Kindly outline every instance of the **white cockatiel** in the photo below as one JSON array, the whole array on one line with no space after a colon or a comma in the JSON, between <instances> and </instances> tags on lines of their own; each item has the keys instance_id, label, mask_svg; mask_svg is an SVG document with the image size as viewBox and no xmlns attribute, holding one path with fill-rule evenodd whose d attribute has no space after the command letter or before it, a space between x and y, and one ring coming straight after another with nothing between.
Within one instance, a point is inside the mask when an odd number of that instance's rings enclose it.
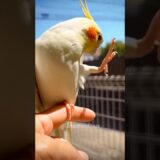
<instances>
[{"instance_id":1,"label":"white cockatiel","mask_svg":"<svg viewBox=\"0 0 160 160\"><path fill-rule=\"evenodd\" d=\"M85 17L81 18L74 18L60 23L56 25L49 29L40 36L36 41L35 59L36 81L36 98L35 96L36 113L43 111L60 103L64 102L68 111L68 120L71 120L71 110L74 106L78 92L79 87L84 88L85 78L88 75L92 73L98 73L103 71L107 69L107 65L110 60L115 56L116 52L112 52L114 44L114 40L113 40L109 51L107 55L100 66L100 67L84 65L83 62L83 57L85 53L94 54L97 49L103 41L103 37L100 29L96 23L93 19L89 11L86 2L87 1L81 2L80 0L83 13Z\"/></svg>"}]
</instances>

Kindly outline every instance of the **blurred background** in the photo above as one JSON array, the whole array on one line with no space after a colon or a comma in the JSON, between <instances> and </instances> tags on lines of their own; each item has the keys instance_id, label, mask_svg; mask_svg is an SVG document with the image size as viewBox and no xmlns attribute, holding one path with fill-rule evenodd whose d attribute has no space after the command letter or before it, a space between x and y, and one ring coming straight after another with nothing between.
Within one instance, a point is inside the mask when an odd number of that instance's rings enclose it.
<instances>
[{"instance_id":1,"label":"blurred background","mask_svg":"<svg viewBox=\"0 0 160 160\"><path fill-rule=\"evenodd\" d=\"M125 155L126 159L133 160L156 160L160 159L160 126L159 128L160 117L160 62L158 58L160 54L159 50L160 48L160 13L160 1L158 0L150 1L152 0L126 0L125 15L126 33L126 37L130 37L131 39L126 38L125 45L126 43L126 57L127 57L125 61L126 65L125 69L126 83L125 85L126 89L125 99L126 101L126 135L125 133L126 141L126 146ZM132 57L127 56L129 53ZM130 54L131 48L133 52Z\"/></svg>"}]
</instances>

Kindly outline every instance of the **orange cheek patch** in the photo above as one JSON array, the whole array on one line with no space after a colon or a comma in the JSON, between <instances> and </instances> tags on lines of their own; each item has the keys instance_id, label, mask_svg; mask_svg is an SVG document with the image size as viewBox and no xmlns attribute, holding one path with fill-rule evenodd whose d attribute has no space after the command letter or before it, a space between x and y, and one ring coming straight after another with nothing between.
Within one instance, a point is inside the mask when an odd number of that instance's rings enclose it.
<instances>
[{"instance_id":1,"label":"orange cheek patch","mask_svg":"<svg viewBox=\"0 0 160 160\"><path fill-rule=\"evenodd\" d=\"M89 27L87 31L87 35L89 39L94 40L96 39L97 35L97 29L96 31L95 27Z\"/></svg>"}]
</instances>

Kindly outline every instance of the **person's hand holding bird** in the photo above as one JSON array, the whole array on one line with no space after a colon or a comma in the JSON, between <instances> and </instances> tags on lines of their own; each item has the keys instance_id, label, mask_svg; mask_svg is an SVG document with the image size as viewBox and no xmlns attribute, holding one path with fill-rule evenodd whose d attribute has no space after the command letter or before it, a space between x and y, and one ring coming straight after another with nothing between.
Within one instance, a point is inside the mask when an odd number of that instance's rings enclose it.
<instances>
[{"instance_id":1,"label":"person's hand holding bird","mask_svg":"<svg viewBox=\"0 0 160 160\"><path fill-rule=\"evenodd\" d=\"M65 122L67 115L65 106L61 105L49 109L46 111L36 115L36 121L35 126L36 126L35 130L36 136L36 141L35 145L36 145L35 151L36 155L36 160L54 160L52 159L61 160L63 159L68 160L76 160L74 159L81 160L88 160L88 158L87 154L82 151L80 151L75 148L67 141L61 138L56 137L52 137L52 131L59 127L59 126ZM86 122L93 120L95 117L95 113L89 109L81 107L75 107L75 108L72 115L72 119L73 121Z\"/></svg>"}]
</instances>

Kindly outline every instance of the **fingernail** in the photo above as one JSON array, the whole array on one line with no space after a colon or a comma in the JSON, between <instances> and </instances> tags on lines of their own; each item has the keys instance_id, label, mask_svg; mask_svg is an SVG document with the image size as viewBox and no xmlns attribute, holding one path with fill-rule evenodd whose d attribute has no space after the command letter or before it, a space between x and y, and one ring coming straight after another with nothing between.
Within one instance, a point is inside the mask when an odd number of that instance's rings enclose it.
<instances>
[{"instance_id":1,"label":"fingernail","mask_svg":"<svg viewBox=\"0 0 160 160\"><path fill-rule=\"evenodd\" d=\"M82 160L89 160L89 156L87 155L88 154L82 151L79 151L80 154L82 158Z\"/></svg>"}]
</instances>

